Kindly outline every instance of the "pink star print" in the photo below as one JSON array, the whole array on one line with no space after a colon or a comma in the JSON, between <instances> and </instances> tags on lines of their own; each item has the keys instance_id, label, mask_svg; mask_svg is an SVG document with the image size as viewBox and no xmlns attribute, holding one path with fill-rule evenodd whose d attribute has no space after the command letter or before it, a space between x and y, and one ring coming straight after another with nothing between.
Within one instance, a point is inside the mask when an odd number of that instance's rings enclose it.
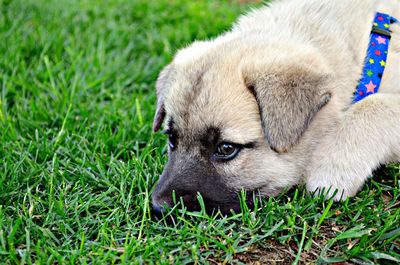
<instances>
[{"instance_id":1,"label":"pink star print","mask_svg":"<svg viewBox=\"0 0 400 265\"><path fill-rule=\"evenodd\" d=\"M369 84L365 85L365 86L367 89L367 93L372 93L376 92L374 90L376 87L376 85L371 82L373 81L370 81Z\"/></svg>"},{"instance_id":2,"label":"pink star print","mask_svg":"<svg viewBox=\"0 0 400 265\"><path fill-rule=\"evenodd\" d=\"M379 37L375 38L378 42L380 44L386 44L386 39L381 37L382 36L377 36Z\"/></svg>"}]
</instances>

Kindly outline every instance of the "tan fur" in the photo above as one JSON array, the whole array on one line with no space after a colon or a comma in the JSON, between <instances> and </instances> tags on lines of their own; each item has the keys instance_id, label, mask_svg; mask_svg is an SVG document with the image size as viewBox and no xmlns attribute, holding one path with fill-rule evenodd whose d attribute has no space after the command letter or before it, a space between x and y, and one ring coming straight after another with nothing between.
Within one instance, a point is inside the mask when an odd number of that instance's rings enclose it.
<instances>
[{"instance_id":1,"label":"tan fur","mask_svg":"<svg viewBox=\"0 0 400 265\"><path fill-rule=\"evenodd\" d=\"M369 0L281 0L241 17L230 31L213 40L197 42L178 52L170 66L161 76L158 83L158 105L154 127L158 129L165 111L167 120L172 118L176 126L183 133L181 143L185 148L178 146L176 153L197 157L197 135L210 126L221 128L222 138L226 141L237 143L256 142L256 147L249 149L243 149L236 158L226 163L212 162L211 166L220 174L228 186L235 190L245 189L252 190L259 189L264 195L273 195L296 184L305 183L309 191L329 189L329 196L337 189L336 199L352 196L360 189L373 170L383 163L400 161L400 25L392 25L393 34L387 65L379 93L351 106L351 99L363 66L373 16L377 10L386 12L400 19L400 0L375 1ZM295 99L291 99L288 92L299 93ZM156 196L155 203L165 200ZM255 89L256 98L249 89ZM322 101L321 106L314 108ZM186 147L183 142L190 143Z\"/></svg>"}]
</instances>

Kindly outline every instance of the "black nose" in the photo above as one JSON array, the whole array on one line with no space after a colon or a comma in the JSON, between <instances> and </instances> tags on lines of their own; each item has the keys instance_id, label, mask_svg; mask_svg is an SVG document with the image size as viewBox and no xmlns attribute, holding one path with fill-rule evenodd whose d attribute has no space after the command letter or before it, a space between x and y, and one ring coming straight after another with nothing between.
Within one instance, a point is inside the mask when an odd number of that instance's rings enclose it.
<instances>
[{"instance_id":1,"label":"black nose","mask_svg":"<svg viewBox=\"0 0 400 265\"><path fill-rule=\"evenodd\" d=\"M156 204L153 204L153 212L159 214L165 213L166 209L165 211L165 208Z\"/></svg>"},{"instance_id":2,"label":"black nose","mask_svg":"<svg viewBox=\"0 0 400 265\"><path fill-rule=\"evenodd\" d=\"M155 203L153 203L152 208L152 215L158 219L161 219L166 212L166 208Z\"/></svg>"}]
</instances>

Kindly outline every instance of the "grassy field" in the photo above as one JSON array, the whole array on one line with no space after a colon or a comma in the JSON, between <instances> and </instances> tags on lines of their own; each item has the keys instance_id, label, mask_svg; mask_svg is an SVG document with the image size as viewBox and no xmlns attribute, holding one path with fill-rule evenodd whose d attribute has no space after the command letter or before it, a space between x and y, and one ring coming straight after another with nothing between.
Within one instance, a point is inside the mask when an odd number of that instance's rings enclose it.
<instances>
[{"instance_id":1,"label":"grassy field","mask_svg":"<svg viewBox=\"0 0 400 265\"><path fill-rule=\"evenodd\" d=\"M278 197L260 201L256 210L243 207L242 213L231 216L209 216L203 212L187 212L180 204L171 211L174 217L173 223L152 218L150 211L151 192L165 162L165 136L152 133L151 128L155 101L154 82L161 68L167 64L176 50L196 39L205 39L223 32L238 15L254 5L226 1L158 0L95 1L49 0L0 0L0 264L60 264L159 263L166 264L207 263L211 264L262 263L272 264L346 262L360 264L392 264L400 262L400 165L392 165L379 170L356 197L341 203L308 197L301 187Z\"/></svg>"}]
</instances>

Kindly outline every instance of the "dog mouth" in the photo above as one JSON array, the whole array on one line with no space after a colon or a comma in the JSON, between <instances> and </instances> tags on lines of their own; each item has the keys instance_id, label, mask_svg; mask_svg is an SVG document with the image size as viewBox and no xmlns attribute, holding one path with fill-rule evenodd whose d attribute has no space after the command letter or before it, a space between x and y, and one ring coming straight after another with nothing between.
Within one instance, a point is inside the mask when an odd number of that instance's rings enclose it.
<instances>
[{"instance_id":1,"label":"dog mouth","mask_svg":"<svg viewBox=\"0 0 400 265\"><path fill-rule=\"evenodd\" d=\"M218 201L208 197L198 192L194 195L193 193L186 193L178 194L180 195L175 197L180 199L176 200L183 202L183 207L187 210L191 212L198 212L203 211L209 215L214 215L220 213L223 215L237 214L241 212L245 208L251 209L255 207L255 202L262 197L261 193L257 190L258 191L251 191L230 193L223 199L218 200ZM157 219L161 219L164 215L168 213L168 210L173 208L176 205L166 205L168 204L160 205L153 202L152 215Z\"/></svg>"}]
</instances>

